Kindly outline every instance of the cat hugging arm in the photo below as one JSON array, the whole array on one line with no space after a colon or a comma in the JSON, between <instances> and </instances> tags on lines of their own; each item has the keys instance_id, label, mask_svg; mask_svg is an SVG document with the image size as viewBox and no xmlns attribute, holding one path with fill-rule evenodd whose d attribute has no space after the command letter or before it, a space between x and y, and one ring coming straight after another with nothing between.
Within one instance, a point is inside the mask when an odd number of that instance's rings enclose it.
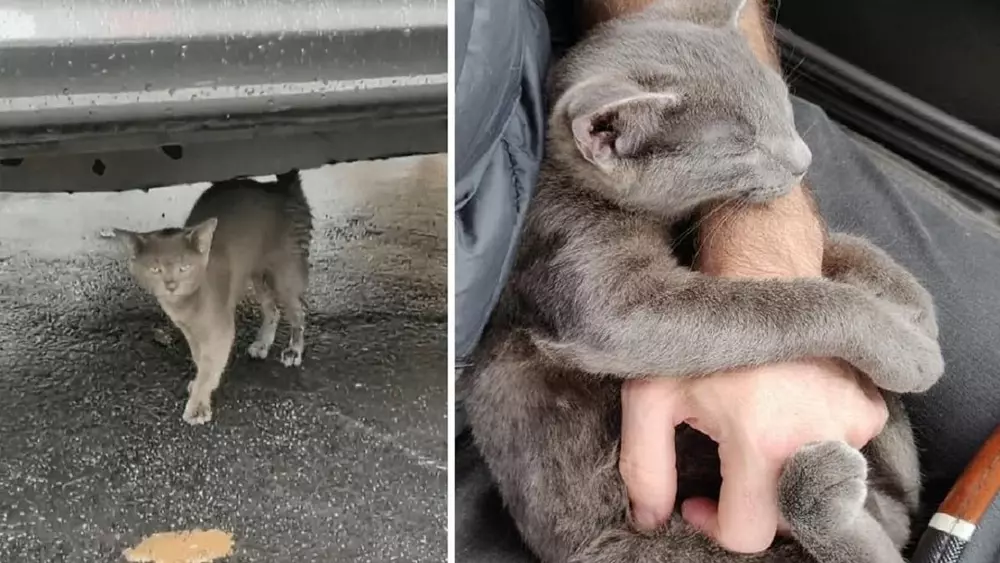
<instances>
[{"instance_id":1,"label":"cat hugging arm","mask_svg":"<svg viewBox=\"0 0 1000 563\"><path fill-rule=\"evenodd\" d=\"M286 313L290 327L290 340L280 356L284 366L299 366L303 359L305 317L302 300L308 278L308 254L311 237L312 217L297 170L278 175L276 183L262 183L247 179L238 179L214 184L198 198L183 228L170 228L142 233L116 229L116 236L125 242L130 252L129 269L140 286L154 296L163 310L184 335L198 372L188 386L189 396L182 419L193 425L209 422L212 418L211 395L218 386L229 359L235 336L235 310L249 285L261 309L262 321L254 341L246 351L252 358L265 359L275 339L281 309Z\"/></svg>"},{"instance_id":2,"label":"cat hugging arm","mask_svg":"<svg viewBox=\"0 0 1000 563\"><path fill-rule=\"evenodd\" d=\"M795 129L788 92L781 77L756 59L735 25L743 3L738 0L662 0L641 13L599 26L553 68L547 153L515 266L462 389L474 438L526 543L543 561L684 563L739 562L899 563L909 530L909 512L916 509L919 475L911 430L895 393L923 392L944 372L931 297L912 276L881 250L856 236L829 234L824 254L824 279L768 280L711 278L693 271L673 257L671 227L712 202L748 205L780 197L801 180L812 157ZM629 377L688 377L809 357L837 357L851 363L884 391L891 415L885 431L862 454L840 443L814 444L795 453L784 469L779 497L794 540L755 556L726 553L675 516L667 529L645 535L629 527L627 496L616 469L620 382ZM678 437L678 474L705 478L712 465L697 464ZM677 500L685 498L685 483L680 479Z\"/></svg>"},{"instance_id":3,"label":"cat hugging arm","mask_svg":"<svg viewBox=\"0 0 1000 563\"><path fill-rule=\"evenodd\" d=\"M595 50L593 43L581 45L578 59L564 62L564 75L553 79L565 87L552 112L552 159L581 186L620 207L617 213L595 213L586 232L574 233L550 268L579 279L577 291L563 294L567 307L587 308L559 327L559 334L539 335L535 343L560 358L576 360L585 371L636 375L689 376L711 373L737 366L755 366L810 356L843 358L868 375L881 388L895 392L924 391L943 369L935 337L923 336L923 329L935 326L929 295L885 254L860 239L831 235L824 267L829 280L762 281L718 279L679 267L669 252L664 252L662 227L713 200L766 201L785 194L802 178L812 156L795 131L787 92L779 76L753 59L748 48L709 54L714 37L677 34L678 57L658 57L657 64L636 65L642 43L618 45L612 52L602 51L601 71L583 77L578 64ZM683 62L685 56L728 57L728 77ZM696 3L692 0L676 0L655 5L639 20L679 14L671 11ZM906 293L895 301L882 299L882 279L859 280L862 271L869 276L903 278L891 288ZM549 213L568 212L564 204L538 212L539 231L562 222ZM709 6L742 2L702 1L693 15L710 18ZM866 269L837 262L851 257L868 261ZM733 32L724 37L739 42L734 21L727 21ZM658 215L661 224L641 220Z\"/></svg>"}]
</instances>

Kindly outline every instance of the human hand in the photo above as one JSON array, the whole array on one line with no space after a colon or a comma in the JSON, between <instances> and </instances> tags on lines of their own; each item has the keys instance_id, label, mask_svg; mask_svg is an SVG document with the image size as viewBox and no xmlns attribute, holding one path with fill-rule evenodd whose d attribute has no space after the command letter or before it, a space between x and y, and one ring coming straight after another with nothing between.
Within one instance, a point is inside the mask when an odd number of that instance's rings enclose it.
<instances>
[{"instance_id":1,"label":"human hand","mask_svg":"<svg viewBox=\"0 0 1000 563\"><path fill-rule=\"evenodd\" d=\"M718 442L723 482L718 505L707 499L687 499L682 506L683 518L729 550L748 553L762 551L770 545L781 524L777 505L777 482L784 462L801 446L812 441L839 440L859 449L879 433L887 420L887 411L882 397L870 383L845 364L836 360L811 360L756 368L736 370L701 378L680 380L658 379L627 381L622 391L622 438L619 468L629 494L635 525L648 530L663 524L673 511L677 486L673 427L684 422Z\"/></svg>"}]
</instances>

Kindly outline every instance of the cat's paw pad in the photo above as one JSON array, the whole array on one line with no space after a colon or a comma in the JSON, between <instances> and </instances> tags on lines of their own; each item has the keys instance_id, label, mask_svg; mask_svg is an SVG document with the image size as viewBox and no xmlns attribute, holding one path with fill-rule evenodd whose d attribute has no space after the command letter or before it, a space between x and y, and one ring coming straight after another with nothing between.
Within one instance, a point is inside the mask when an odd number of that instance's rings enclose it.
<instances>
[{"instance_id":1,"label":"cat's paw pad","mask_svg":"<svg viewBox=\"0 0 1000 563\"><path fill-rule=\"evenodd\" d=\"M210 400L204 400L194 397L190 397L187 403L182 417L185 422L192 425L201 425L210 422L212 418L212 412Z\"/></svg>"},{"instance_id":2,"label":"cat's paw pad","mask_svg":"<svg viewBox=\"0 0 1000 563\"><path fill-rule=\"evenodd\" d=\"M264 359L268 356L270 345L260 341L255 341L249 345L247 349L247 354L251 357L257 359Z\"/></svg>"},{"instance_id":3,"label":"cat's paw pad","mask_svg":"<svg viewBox=\"0 0 1000 563\"><path fill-rule=\"evenodd\" d=\"M855 518L863 508L867 492L867 462L861 453L843 442L828 441L809 444L799 449L785 464L779 481L779 502L782 514L793 530L797 528L818 531L833 530L842 524Z\"/></svg>"},{"instance_id":4,"label":"cat's paw pad","mask_svg":"<svg viewBox=\"0 0 1000 563\"><path fill-rule=\"evenodd\" d=\"M287 367L297 367L301 365L302 361L302 351L291 348L287 348L282 351L281 358L282 364Z\"/></svg>"}]
</instances>

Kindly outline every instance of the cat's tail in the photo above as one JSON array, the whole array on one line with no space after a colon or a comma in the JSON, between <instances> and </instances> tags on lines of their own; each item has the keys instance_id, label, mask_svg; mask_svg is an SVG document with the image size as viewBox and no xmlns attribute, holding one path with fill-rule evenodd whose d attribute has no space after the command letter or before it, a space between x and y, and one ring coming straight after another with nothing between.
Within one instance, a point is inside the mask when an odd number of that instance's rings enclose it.
<instances>
[{"instance_id":1,"label":"cat's tail","mask_svg":"<svg viewBox=\"0 0 1000 563\"><path fill-rule=\"evenodd\" d=\"M301 175L298 169L294 168L286 172L282 173L276 175L276 187L286 195L291 206L289 210L300 216L303 212L311 213L302 185Z\"/></svg>"},{"instance_id":2,"label":"cat's tail","mask_svg":"<svg viewBox=\"0 0 1000 563\"><path fill-rule=\"evenodd\" d=\"M309 250L311 244L313 224L312 211L304 192L302 185L301 175L298 169L293 169L276 175L276 187L285 195L284 200L285 212L290 219L290 229L289 234L291 238L293 252L299 255L303 261L303 269L308 260Z\"/></svg>"},{"instance_id":3,"label":"cat's tail","mask_svg":"<svg viewBox=\"0 0 1000 563\"><path fill-rule=\"evenodd\" d=\"M302 189L301 175L299 169L294 168L286 172L282 173L276 175L276 181L277 185L296 196L301 195L301 198L304 199L304 193Z\"/></svg>"}]
</instances>

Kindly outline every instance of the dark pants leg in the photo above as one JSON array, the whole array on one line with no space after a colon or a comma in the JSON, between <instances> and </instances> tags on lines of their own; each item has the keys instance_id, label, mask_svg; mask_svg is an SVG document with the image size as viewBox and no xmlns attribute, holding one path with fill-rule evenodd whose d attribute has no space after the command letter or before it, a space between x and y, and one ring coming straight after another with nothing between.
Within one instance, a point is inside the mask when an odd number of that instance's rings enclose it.
<instances>
[{"instance_id":1,"label":"dark pants leg","mask_svg":"<svg viewBox=\"0 0 1000 563\"><path fill-rule=\"evenodd\" d=\"M937 303L942 342L948 367L946 377L926 395L908 401L920 442L926 489L926 513L930 514L975 452L1000 420L1000 265L1000 229L960 206L937 181L873 144L846 134L813 105L796 101L798 127L815 155L808 179L831 229L868 236L916 274L931 291ZM541 99L536 89L545 67L537 57L544 51L538 40L548 37L536 1L509 0L523 9L474 29L467 43L470 54L495 43L487 38L516 25L539 36L521 35L528 47L520 51L522 63L528 50L535 56L530 67L522 65L512 74L502 60L494 70L475 72L472 87L459 81L456 118L457 197L465 206L457 210L456 278L458 282L456 339L463 354L476 339L506 273L531 185L537 171ZM459 561L528 561L471 445L460 437L456 471L456 530ZM462 125L465 118L476 124L498 112L506 116L512 108L531 119L510 117L516 136L491 132L492 145L482 140L482 127ZM497 107L488 93L516 91L517 103ZM967 561L978 563L978 551L986 555L990 548L974 545ZM983 530L974 542L995 535ZM479 92L478 97L462 98L462 92ZM523 148L511 152L511 138ZM462 168L463 161L486 163ZM459 0L458 4L483 4L474 0ZM463 51L465 44L457 40L456 51ZM488 145L492 152L473 149ZM474 33L484 34L480 43Z\"/></svg>"},{"instance_id":2,"label":"dark pants leg","mask_svg":"<svg viewBox=\"0 0 1000 563\"><path fill-rule=\"evenodd\" d=\"M921 518L914 525L919 534L964 468L1000 422L1000 264L1000 227L954 199L950 188L876 144L848 134L829 121L820 109L804 102L796 102L797 127L816 156L807 180L831 229L863 235L882 247L920 278L935 298L946 369L945 377L925 395L906 398L921 452L924 489ZM994 509L987 514L962 557L961 563L991 563L1000 559L1000 499L994 499Z\"/></svg>"},{"instance_id":3,"label":"dark pants leg","mask_svg":"<svg viewBox=\"0 0 1000 563\"><path fill-rule=\"evenodd\" d=\"M941 338L947 365L945 377L925 395L908 398L908 404L924 455L922 461L928 502L937 505L962 469L1000 421L1000 277L1000 227L981 218L957 202L938 181L871 142L849 136L827 119L820 109L805 103L796 103L797 125L816 156L806 182L813 188L830 229L864 235L882 247L914 273L933 294L937 307Z\"/></svg>"}]
</instances>

